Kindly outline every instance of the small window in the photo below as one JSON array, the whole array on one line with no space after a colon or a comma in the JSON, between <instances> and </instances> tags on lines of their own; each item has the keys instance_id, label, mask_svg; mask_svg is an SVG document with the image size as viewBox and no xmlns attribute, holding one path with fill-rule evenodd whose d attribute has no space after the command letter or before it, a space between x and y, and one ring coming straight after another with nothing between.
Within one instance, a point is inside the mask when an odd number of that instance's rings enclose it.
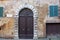
<instances>
[{"instance_id":1,"label":"small window","mask_svg":"<svg viewBox=\"0 0 60 40\"><path fill-rule=\"evenodd\" d=\"M58 6L56 5L52 5L48 8L50 9L49 14L50 12L50 17L53 17L58 16Z\"/></svg>"},{"instance_id":2,"label":"small window","mask_svg":"<svg viewBox=\"0 0 60 40\"><path fill-rule=\"evenodd\" d=\"M3 7L0 7L0 17L3 17Z\"/></svg>"}]
</instances>

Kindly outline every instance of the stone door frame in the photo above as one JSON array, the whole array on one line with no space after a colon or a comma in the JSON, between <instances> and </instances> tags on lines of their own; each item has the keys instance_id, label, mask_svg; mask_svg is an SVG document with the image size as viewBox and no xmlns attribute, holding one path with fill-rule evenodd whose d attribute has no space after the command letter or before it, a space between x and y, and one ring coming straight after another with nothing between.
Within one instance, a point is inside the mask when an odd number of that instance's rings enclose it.
<instances>
[{"instance_id":1,"label":"stone door frame","mask_svg":"<svg viewBox=\"0 0 60 40\"><path fill-rule=\"evenodd\" d=\"M37 32L37 26L38 14L37 9L33 6L29 4L23 4L19 6L18 7L16 10L16 14L13 16L16 18L19 18L19 13L22 9L27 8L31 10L32 10L33 14L34 24L33 23L34 27L34 35L33 39L37 39L37 34L38 30ZM16 26L18 27L18 23ZM17 20L18 20L19 19L17 19Z\"/></svg>"}]
</instances>

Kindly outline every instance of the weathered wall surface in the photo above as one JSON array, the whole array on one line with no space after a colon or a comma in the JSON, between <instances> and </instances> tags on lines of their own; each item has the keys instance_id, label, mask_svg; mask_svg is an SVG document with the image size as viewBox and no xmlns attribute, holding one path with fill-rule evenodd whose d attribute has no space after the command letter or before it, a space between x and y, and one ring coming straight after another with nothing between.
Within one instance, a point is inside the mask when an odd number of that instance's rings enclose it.
<instances>
[{"instance_id":1,"label":"weathered wall surface","mask_svg":"<svg viewBox=\"0 0 60 40\"><path fill-rule=\"evenodd\" d=\"M14 23L14 19L13 18L9 18L3 17L5 18L0 18L0 37L7 38L13 38L14 30L13 32Z\"/></svg>"},{"instance_id":2,"label":"weathered wall surface","mask_svg":"<svg viewBox=\"0 0 60 40\"><path fill-rule=\"evenodd\" d=\"M16 13L16 8L17 10L19 6L26 3L31 5L35 7L36 9L37 7L38 15L38 21L37 26L38 24L37 28L38 26L38 34L37 32L38 37L46 37L46 26L44 21L46 16L48 12L48 5L52 3L53 4L57 4L55 3L59 4L58 1L53 1L55 2L51 1L49 1L47 0L47 3L45 0L43 4L43 1L37 0L31 0L33 1L29 0L19 0L13 1L9 0L11 1L7 0L9 1L0 1L0 7L3 7L4 9L4 17L7 17L7 14L12 14L13 16L11 17L15 17L14 16ZM2 36L4 35L8 37L7 32L9 35L9 37L14 37L10 35L13 35L13 26L11 25L14 25L14 19L12 18L5 18L1 18L0 21L1 19L0 23L1 23L5 23L4 22L6 20L4 19L8 20L12 20L10 21L9 21L4 25L7 27L3 28L5 29L0 31L0 36L4 37ZM2 19L4 20L3 22L2 22ZM11 22L11 23L10 24L10 22ZM8 26L9 26L9 27L8 28ZM4 34L3 35L3 33L4 33Z\"/></svg>"},{"instance_id":3,"label":"weathered wall surface","mask_svg":"<svg viewBox=\"0 0 60 40\"><path fill-rule=\"evenodd\" d=\"M42 7L37 7L38 9L39 14L38 15L38 37L46 37L46 26L44 21L46 16L48 12L48 4L42 4Z\"/></svg>"},{"instance_id":4,"label":"weathered wall surface","mask_svg":"<svg viewBox=\"0 0 60 40\"><path fill-rule=\"evenodd\" d=\"M0 29L1 27L0 33L0 37L7 38L13 38L14 37L13 33L14 35L14 18L12 17L8 18L10 17L5 17L8 15L5 15L10 13L13 14L12 9L12 4L11 6L10 1L0 1L0 7L1 7L5 8L3 10L3 17L0 18Z\"/></svg>"}]
</instances>

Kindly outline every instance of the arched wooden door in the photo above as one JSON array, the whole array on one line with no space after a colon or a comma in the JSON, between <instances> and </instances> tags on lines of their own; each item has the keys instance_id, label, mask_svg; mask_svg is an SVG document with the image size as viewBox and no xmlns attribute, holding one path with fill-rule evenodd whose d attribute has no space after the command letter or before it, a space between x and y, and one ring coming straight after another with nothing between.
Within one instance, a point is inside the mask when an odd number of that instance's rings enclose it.
<instances>
[{"instance_id":1,"label":"arched wooden door","mask_svg":"<svg viewBox=\"0 0 60 40\"><path fill-rule=\"evenodd\" d=\"M23 9L19 12L19 13L18 26L19 26L18 29L18 34L20 39L33 39L33 14L32 10L28 9L29 8L25 8Z\"/></svg>"}]
</instances>

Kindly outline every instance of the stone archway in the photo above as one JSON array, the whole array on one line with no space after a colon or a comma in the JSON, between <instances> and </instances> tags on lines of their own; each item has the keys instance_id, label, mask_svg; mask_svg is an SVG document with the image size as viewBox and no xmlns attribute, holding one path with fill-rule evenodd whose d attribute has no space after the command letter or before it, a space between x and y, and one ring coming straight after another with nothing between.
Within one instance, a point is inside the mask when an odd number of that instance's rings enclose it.
<instances>
[{"instance_id":1,"label":"stone archway","mask_svg":"<svg viewBox=\"0 0 60 40\"><path fill-rule=\"evenodd\" d=\"M37 12L37 9L35 7L29 4L24 4L19 6L18 8L16 9L16 13L15 16L13 16L17 18L16 20L18 20L18 17L19 17L19 11L21 11L23 8L28 8L33 11L33 18L34 18L34 36L33 36L33 39L36 39L37 38L37 21L38 19L37 18L38 18L38 12ZM17 33L17 37L18 37L18 29L16 33ZM18 23L17 24L16 26L17 26L17 28L18 28ZM18 22L18 21L17 21Z\"/></svg>"}]
</instances>

